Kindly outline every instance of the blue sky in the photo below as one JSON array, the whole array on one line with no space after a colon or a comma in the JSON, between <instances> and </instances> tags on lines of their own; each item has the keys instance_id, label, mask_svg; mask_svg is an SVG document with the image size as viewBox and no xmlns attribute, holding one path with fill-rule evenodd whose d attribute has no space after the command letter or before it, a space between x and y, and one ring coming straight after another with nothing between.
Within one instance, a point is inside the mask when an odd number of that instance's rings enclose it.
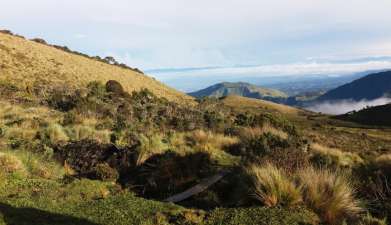
<instances>
[{"instance_id":1,"label":"blue sky","mask_svg":"<svg viewBox=\"0 0 391 225\"><path fill-rule=\"evenodd\" d=\"M222 76L226 74L238 77L253 75L261 76L317 73L322 74L340 74L358 71L391 67L391 1L387 0L272 0L148 0L139 1L129 0L70 0L64 1L42 0L13 0L2 2L0 9L0 27L9 29L28 37L41 37L52 43L68 46L73 49L93 55L112 55L120 61L149 72L163 81L178 76ZM170 68L199 68L203 68L202 73L194 72L200 70L170 71L159 72L155 69Z\"/></svg>"}]
</instances>

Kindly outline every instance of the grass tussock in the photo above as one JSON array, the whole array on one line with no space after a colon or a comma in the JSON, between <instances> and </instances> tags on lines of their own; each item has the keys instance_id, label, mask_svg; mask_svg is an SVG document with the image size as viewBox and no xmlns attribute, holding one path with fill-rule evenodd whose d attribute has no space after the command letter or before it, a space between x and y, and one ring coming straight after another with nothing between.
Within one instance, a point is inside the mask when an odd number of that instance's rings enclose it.
<instances>
[{"instance_id":1,"label":"grass tussock","mask_svg":"<svg viewBox=\"0 0 391 225\"><path fill-rule=\"evenodd\" d=\"M281 129L277 129L269 124L267 123L260 127L254 127L256 128L250 127L246 127L242 129L240 133L240 137L242 140L245 139L249 140L254 139L263 135L264 134L269 133L280 138L284 140L288 139L288 134L282 130Z\"/></svg>"},{"instance_id":2,"label":"grass tussock","mask_svg":"<svg viewBox=\"0 0 391 225\"><path fill-rule=\"evenodd\" d=\"M238 163L238 157L235 157L225 151L231 147L236 145L239 143L239 139L236 137L228 136L221 134L208 131L200 130L195 130L197 131L190 132L185 135L185 141L189 144L188 149L189 151L194 153L199 152L204 152L210 155L213 159L217 160L220 165L232 165Z\"/></svg>"},{"instance_id":3,"label":"grass tussock","mask_svg":"<svg viewBox=\"0 0 391 225\"><path fill-rule=\"evenodd\" d=\"M193 146L199 150L212 151L217 150L221 150L238 143L239 141L237 138L223 135L221 134L212 133L211 131L197 130L193 132L192 132L187 135L188 140L192 143Z\"/></svg>"},{"instance_id":4,"label":"grass tussock","mask_svg":"<svg viewBox=\"0 0 391 225\"><path fill-rule=\"evenodd\" d=\"M366 216L362 217L361 221L360 221L359 225L387 225L387 219L379 219L372 216L371 214L367 213Z\"/></svg>"},{"instance_id":5,"label":"grass tussock","mask_svg":"<svg viewBox=\"0 0 391 225\"><path fill-rule=\"evenodd\" d=\"M382 168L390 168L391 170L391 154L385 154L378 156L375 160L375 164Z\"/></svg>"},{"instance_id":6,"label":"grass tussock","mask_svg":"<svg viewBox=\"0 0 391 225\"><path fill-rule=\"evenodd\" d=\"M280 206L291 207L297 205L303 205L317 213L322 221L328 224L336 225L340 224L344 221L349 222L358 221L360 215L363 210L355 196L355 190L349 178L346 174L339 172L333 172L329 170L320 170L309 167L301 170L289 176L282 170L271 164L261 165L254 164L249 166L246 171L253 196L264 205L268 207L273 207Z\"/></svg>"},{"instance_id":7,"label":"grass tussock","mask_svg":"<svg viewBox=\"0 0 391 225\"><path fill-rule=\"evenodd\" d=\"M263 166L259 165L252 165L247 169L247 173L250 177L252 190L254 197L267 207L282 206L291 206L299 204L302 201L301 196L300 189L296 187L294 183L280 170L271 164L267 164Z\"/></svg>"},{"instance_id":8,"label":"grass tussock","mask_svg":"<svg viewBox=\"0 0 391 225\"><path fill-rule=\"evenodd\" d=\"M65 130L61 125L54 123L48 126L46 130L46 134L49 139L51 143L55 144L61 142L67 142L69 139L68 135L67 135Z\"/></svg>"},{"instance_id":9,"label":"grass tussock","mask_svg":"<svg viewBox=\"0 0 391 225\"><path fill-rule=\"evenodd\" d=\"M17 173L21 175L33 178L37 177L47 179L55 179L60 178L64 174L64 170L62 166L57 163L52 161L48 161L45 157L32 153L28 151L20 150L15 150L11 151L0 152L0 167L4 172L9 173Z\"/></svg>"},{"instance_id":10,"label":"grass tussock","mask_svg":"<svg viewBox=\"0 0 391 225\"><path fill-rule=\"evenodd\" d=\"M298 173L298 179L301 186L304 201L308 207L316 212L322 219L324 221L329 224L341 224L345 219L349 220L357 218L362 209L360 206L360 202L355 198L355 190L346 174L336 172L332 172L328 170L318 170L311 168L308 168Z\"/></svg>"},{"instance_id":11,"label":"grass tussock","mask_svg":"<svg viewBox=\"0 0 391 225\"><path fill-rule=\"evenodd\" d=\"M157 134L155 135L147 136L141 135L139 141L140 139L140 144L141 144L138 150L138 156L136 161L136 165L138 165L138 166L142 164L152 156L158 154L160 154L167 150L167 146L162 142L162 136Z\"/></svg>"},{"instance_id":12,"label":"grass tussock","mask_svg":"<svg viewBox=\"0 0 391 225\"><path fill-rule=\"evenodd\" d=\"M96 130L94 126L82 125L74 125L76 126L67 127L66 130L67 135L69 136L71 140L76 141L85 140L87 139L94 140L100 143L110 143L110 138L111 132L108 130Z\"/></svg>"},{"instance_id":13,"label":"grass tussock","mask_svg":"<svg viewBox=\"0 0 391 225\"><path fill-rule=\"evenodd\" d=\"M351 168L358 165L363 163L364 162L362 158L358 155L355 153L348 152L344 152L340 149L327 147L316 143L315 143L310 146L312 153L312 158L314 162L319 164L322 166L340 167L347 168Z\"/></svg>"},{"instance_id":14,"label":"grass tussock","mask_svg":"<svg viewBox=\"0 0 391 225\"><path fill-rule=\"evenodd\" d=\"M7 173L24 172L25 170L23 163L15 156L9 153L1 153L0 151L0 167L2 171L3 172Z\"/></svg>"}]
</instances>

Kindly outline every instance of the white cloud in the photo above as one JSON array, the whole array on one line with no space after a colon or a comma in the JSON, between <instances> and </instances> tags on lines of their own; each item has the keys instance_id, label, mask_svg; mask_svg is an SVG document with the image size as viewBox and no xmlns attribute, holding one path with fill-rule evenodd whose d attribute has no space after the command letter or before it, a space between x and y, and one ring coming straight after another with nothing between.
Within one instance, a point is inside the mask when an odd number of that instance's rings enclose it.
<instances>
[{"instance_id":1,"label":"white cloud","mask_svg":"<svg viewBox=\"0 0 391 225\"><path fill-rule=\"evenodd\" d=\"M359 101L345 100L333 102L327 102L315 105L315 106L308 107L307 109L316 112L321 112L327 114L338 115L347 113L353 111L357 111L369 106L369 107L373 106L384 105L390 103L391 103L391 98L385 98L385 97L369 101L365 100Z\"/></svg>"},{"instance_id":2,"label":"white cloud","mask_svg":"<svg viewBox=\"0 0 391 225\"><path fill-rule=\"evenodd\" d=\"M88 37L84 34L75 34L73 37L76 39L82 39Z\"/></svg>"},{"instance_id":3,"label":"white cloud","mask_svg":"<svg viewBox=\"0 0 391 225\"><path fill-rule=\"evenodd\" d=\"M299 76L306 75L340 75L349 74L371 70L391 69L391 60L389 61L373 61L354 63L318 63L314 62L310 63L282 64L242 67L232 67L218 68L183 71L174 72L170 71L155 74L156 77L163 80L166 79L171 79L187 77L187 78L196 77L204 78L210 76L214 77L219 76L228 78L233 77L238 77L236 78L252 76L253 77L271 77L293 75Z\"/></svg>"}]
</instances>

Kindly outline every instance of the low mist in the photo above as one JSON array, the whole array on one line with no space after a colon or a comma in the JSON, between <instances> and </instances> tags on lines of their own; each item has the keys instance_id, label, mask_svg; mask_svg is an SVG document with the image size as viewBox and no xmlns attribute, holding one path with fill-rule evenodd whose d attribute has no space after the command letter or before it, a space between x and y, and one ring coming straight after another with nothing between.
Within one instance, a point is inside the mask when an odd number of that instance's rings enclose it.
<instances>
[{"instance_id":1,"label":"low mist","mask_svg":"<svg viewBox=\"0 0 391 225\"><path fill-rule=\"evenodd\" d=\"M324 102L305 108L311 111L324 113L327 114L337 115L342 114L356 110L357 111L362 109L368 106L372 106L383 105L389 103L391 103L391 98L386 97L382 97L377 99L368 101L368 100L355 101L353 100L344 100L329 102Z\"/></svg>"}]
</instances>

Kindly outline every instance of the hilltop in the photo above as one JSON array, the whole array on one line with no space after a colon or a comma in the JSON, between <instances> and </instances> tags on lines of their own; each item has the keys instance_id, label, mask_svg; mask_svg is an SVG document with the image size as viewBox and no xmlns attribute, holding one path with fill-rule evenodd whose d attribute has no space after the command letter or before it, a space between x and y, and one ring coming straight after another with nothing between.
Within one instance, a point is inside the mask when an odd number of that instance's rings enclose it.
<instances>
[{"instance_id":1,"label":"hilltop","mask_svg":"<svg viewBox=\"0 0 391 225\"><path fill-rule=\"evenodd\" d=\"M90 58L65 51L46 44L42 41L31 41L19 36L2 33L0 33L0 83L10 83L22 89L33 89L38 86L40 89L44 87L52 87L65 85L71 88L76 88L85 87L90 81L99 81L104 83L110 80L117 80L127 92L138 91L146 87L159 97L164 97L170 100L182 103L193 103L192 98L163 84L158 81L139 72L125 68L109 64Z\"/></svg>"},{"instance_id":2,"label":"hilltop","mask_svg":"<svg viewBox=\"0 0 391 225\"><path fill-rule=\"evenodd\" d=\"M374 73L353 81L353 82L346 84L334 89L329 91L315 100L319 101L325 101L346 100L348 99L357 101L364 100L371 100L386 96L391 94L391 71L385 71L387 72Z\"/></svg>"},{"instance_id":3,"label":"hilltop","mask_svg":"<svg viewBox=\"0 0 391 225\"><path fill-rule=\"evenodd\" d=\"M337 116L335 117L337 118L345 120L352 121L359 123L368 125L387 126L391 126L391 104L385 104L387 105L383 105L365 108L359 111L356 111L348 113L343 115Z\"/></svg>"},{"instance_id":4,"label":"hilltop","mask_svg":"<svg viewBox=\"0 0 391 225\"><path fill-rule=\"evenodd\" d=\"M222 103L233 108L238 111L244 112L249 111L258 112L265 111L273 113L277 112L282 114L286 116L295 116L299 114L299 112L303 112L303 111L297 108L292 107L285 105L259 99L256 99L238 96L233 95L231 96L227 96L221 99Z\"/></svg>"},{"instance_id":5,"label":"hilltop","mask_svg":"<svg viewBox=\"0 0 391 225\"><path fill-rule=\"evenodd\" d=\"M231 95L235 95L240 96L252 98L263 99L270 99L268 100L276 99L287 98L286 94L280 91L272 89L260 87L248 83L240 82L235 83L227 82L222 82L224 83L219 83L201 90L194 92L188 94L196 98L209 97L214 97L218 98Z\"/></svg>"}]
</instances>

